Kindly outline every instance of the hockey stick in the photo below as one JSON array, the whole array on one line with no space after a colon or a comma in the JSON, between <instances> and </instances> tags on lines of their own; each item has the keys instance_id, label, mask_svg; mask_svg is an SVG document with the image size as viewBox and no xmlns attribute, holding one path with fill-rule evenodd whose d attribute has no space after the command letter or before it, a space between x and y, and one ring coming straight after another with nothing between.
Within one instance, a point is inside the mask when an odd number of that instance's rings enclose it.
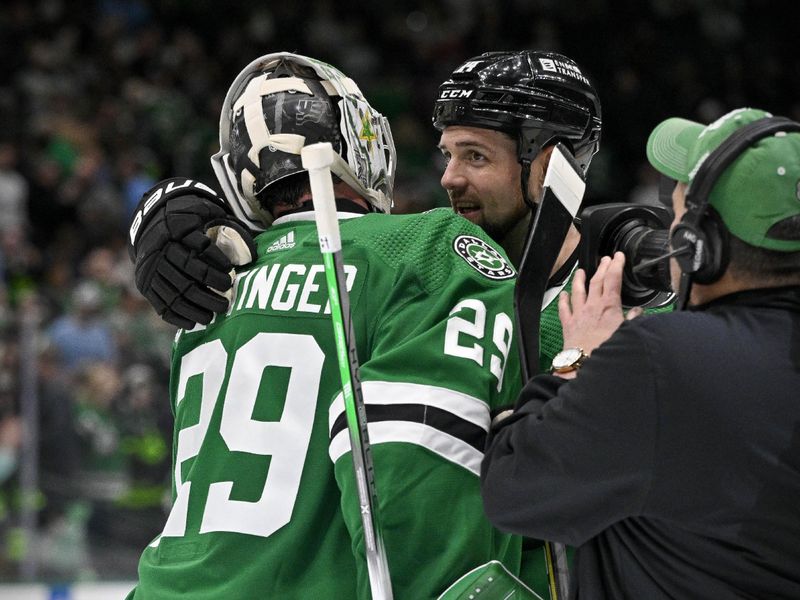
<instances>
[{"instance_id":1,"label":"hockey stick","mask_svg":"<svg viewBox=\"0 0 800 600\"><path fill-rule=\"evenodd\" d=\"M337 216L330 167L339 156L335 154L330 143L318 143L301 148L302 166L308 170L320 245L328 288L345 409L359 498L370 587L373 600L392 600L391 582L377 509L378 505L364 402L358 372L358 359L343 266L340 231Z\"/></svg>"},{"instance_id":2,"label":"hockey stick","mask_svg":"<svg viewBox=\"0 0 800 600\"><path fill-rule=\"evenodd\" d=\"M543 185L543 196L528 232L515 288L515 315L518 333L523 384L539 372L539 355L540 315L548 280L565 238L580 208L585 190L585 180L581 170L567 148L561 144L557 144L552 152ZM567 597L569 582L566 548L562 543L544 542L544 547L551 600L562 600Z\"/></svg>"}]
</instances>

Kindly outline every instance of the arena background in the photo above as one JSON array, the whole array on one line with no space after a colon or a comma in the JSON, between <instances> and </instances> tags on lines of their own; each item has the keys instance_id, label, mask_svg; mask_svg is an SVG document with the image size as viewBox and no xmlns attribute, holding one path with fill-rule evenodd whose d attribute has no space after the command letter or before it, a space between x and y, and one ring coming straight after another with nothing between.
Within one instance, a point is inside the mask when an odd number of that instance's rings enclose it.
<instances>
[{"instance_id":1,"label":"arena background","mask_svg":"<svg viewBox=\"0 0 800 600\"><path fill-rule=\"evenodd\" d=\"M749 104L800 120L800 62L797 51L800 10L796 1L744 0L412 0L361 3L326 0L290 2L247 2L104 0L93 2L5 0L0 9L0 582L18 586L0 588L0 598L90 598L91 582L134 581L138 553L163 525L170 475L171 420L166 393L169 347L175 330L156 318L135 290L123 241L130 213L144 191L159 178L181 174L216 186L208 158L216 149L219 106L231 80L247 62L264 53L287 50L322 58L352 76L375 106L390 118L399 156L395 212L415 212L447 204L438 182L443 165L429 118L437 86L462 60L487 50L534 48L560 51L575 59L595 83L603 104L603 138L589 176L588 201L655 201L657 179L643 157L647 132L664 117L676 115L708 122L733 108ZM98 597L122 597L129 584L96 590Z\"/></svg>"}]
</instances>

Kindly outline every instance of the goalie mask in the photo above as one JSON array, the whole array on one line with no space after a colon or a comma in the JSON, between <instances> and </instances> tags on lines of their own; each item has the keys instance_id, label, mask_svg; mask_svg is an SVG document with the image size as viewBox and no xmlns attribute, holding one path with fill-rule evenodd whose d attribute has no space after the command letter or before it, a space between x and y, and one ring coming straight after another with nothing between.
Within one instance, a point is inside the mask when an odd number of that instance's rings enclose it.
<instances>
[{"instance_id":1,"label":"goalie mask","mask_svg":"<svg viewBox=\"0 0 800 600\"><path fill-rule=\"evenodd\" d=\"M332 172L364 197L375 210L386 213L390 211L396 156L388 121L370 106L355 83L332 66L304 56L282 52L263 56L249 64L235 79L225 98L220 119L220 151L211 157L212 167L237 217L254 230L261 231L271 224L273 217L257 200L273 183L305 170L302 166L300 152L305 145L328 141L344 161L336 161L331 168Z\"/></svg>"},{"instance_id":2,"label":"goalie mask","mask_svg":"<svg viewBox=\"0 0 800 600\"><path fill-rule=\"evenodd\" d=\"M585 173L594 154L598 151L601 129L601 108L595 89L574 61L554 52L521 51L517 52L490 52L471 59L460 65L440 87L434 109L433 124L439 130L451 125L473 126L506 132L518 141L519 161L532 161L543 147L559 142L566 143Z\"/></svg>"}]
</instances>

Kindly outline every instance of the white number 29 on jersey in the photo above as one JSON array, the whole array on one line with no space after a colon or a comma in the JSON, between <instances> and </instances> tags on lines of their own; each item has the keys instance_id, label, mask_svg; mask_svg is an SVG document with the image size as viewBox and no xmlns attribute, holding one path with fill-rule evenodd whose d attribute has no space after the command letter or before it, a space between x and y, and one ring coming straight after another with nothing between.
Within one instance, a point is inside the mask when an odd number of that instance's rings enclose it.
<instances>
[{"instance_id":1,"label":"white number 29 on jersey","mask_svg":"<svg viewBox=\"0 0 800 600\"><path fill-rule=\"evenodd\" d=\"M210 484L199 533L218 531L236 532L267 537L289 522L297 495L311 435L324 356L322 350L312 336L274 333L259 333L235 352L221 418L220 433L230 451L273 456L260 499L254 502L230 500L234 481L221 481ZM185 400L187 384L191 376L202 375L202 393L199 422L178 431L174 473L177 496L161 536L182 537L186 532L191 482L181 479L182 464L199 453L221 390L229 357L221 342L214 340L201 345L183 356L180 366L176 408ZM281 420L274 422L252 420L262 374L268 366L287 367L291 369Z\"/></svg>"},{"instance_id":2,"label":"white number 29 on jersey","mask_svg":"<svg viewBox=\"0 0 800 600\"><path fill-rule=\"evenodd\" d=\"M450 312L447 325L444 348L445 354L472 360L480 366L484 366L484 354L489 353L489 369L497 380L497 392L501 391L505 367L511 345L513 326L511 318L504 312L497 313L491 326L491 340L494 347L484 350L483 341L486 334L487 309L484 303L477 299L463 299Z\"/></svg>"}]
</instances>

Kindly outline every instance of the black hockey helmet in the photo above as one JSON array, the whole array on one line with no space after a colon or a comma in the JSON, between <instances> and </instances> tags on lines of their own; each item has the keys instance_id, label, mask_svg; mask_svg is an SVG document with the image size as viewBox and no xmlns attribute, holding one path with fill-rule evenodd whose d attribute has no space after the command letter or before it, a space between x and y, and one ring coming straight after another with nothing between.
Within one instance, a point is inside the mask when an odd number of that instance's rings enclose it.
<instances>
[{"instance_id":1,"label":"black hockey helmet","mask_svg":"<svg viewBox=\"0 0 800 600\"><path fill-rule=\"evenodd\" d=\"M601 106L594 87L574 61L557 53L526 50L511 52L489 52L470 59L461 64L439 88L433 116L433 124L439 131L450 125L473 126L506 132L518 140L518 153L521 163L532 161L542 148L552 143L563 142L569 147L585 173L594 154L598 151L601 131Z\"/></svg>"},{"instance_id":2,"label":"black hockey helmet","mask_svg":"<svg viewBox=\"0 0 800 600\"><path fill-rule=\"evenodd\" d=\"M304 146L319 142L330 142L342 159L331 166L332 172L357 191L379 212L390 211L395 164L395 150L388 123L384 117L370 106L354 82L332 66L301 55L283 52L263 56L246 67L231 85L223 105L220 121L220 151L211 158L214 171L237 216L255 230L261 230L272 223L272 216L257 199L273 183L303 171L300 153Z\"/></svg>"}]
</instances>

